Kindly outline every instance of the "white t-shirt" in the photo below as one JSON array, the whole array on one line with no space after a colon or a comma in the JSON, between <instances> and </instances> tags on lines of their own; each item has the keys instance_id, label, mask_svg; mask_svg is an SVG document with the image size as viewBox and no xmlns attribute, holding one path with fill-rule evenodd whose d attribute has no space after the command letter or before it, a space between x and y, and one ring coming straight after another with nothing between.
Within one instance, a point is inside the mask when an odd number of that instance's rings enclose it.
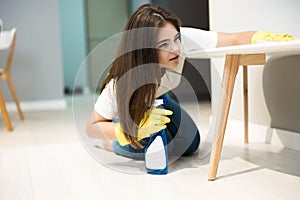
<instances>
[{"instance_id":1,"label":"white t-shirt","mask_svg":"<svg viewBox=\"0 0 300 200\"><path fill-rule=\"evenodd\" d=\"M94 106L94 109L98 114L107 119L114 119L117 114L117 113L116 92L114 91L116 91L114 87L114 79L112 79L106 86L102 91L97 100Z\"/></svg>"},{"instance_id":2,"label":"white t-shirt","mask_svg":"<svg viewBox=\"0 0 300 200\"><path fill-rule=\"evenodd\" d=\"M162 78L161 87L159 87L157 93L157 97L167 92L172 89L176 88L179 84L183 68L184 60L188 53L192 51L211 48L215 48L217 44L217 32L209 31L193 28L185 27L181 27L180 30L181 34L182 54L180 57L178 67L172 70L176 72L175 74L168 70ZM114 80L111 80L101 93L98 98L94 106L94 109L98 114L107 119L113 120L117 115L116 91L114 87Z\"/></svg>"},{"instance_id":3,"label":"white t-shirt","mask_svg":"<svg viewBox=\"0 0 300 200\"><path fill-rule=\"evenodd\" d=\"M182 27L180 28L181 36L181 40L183 53L187 55L191 51L204 49L215 48L217 45L217 32L211 31L207 31L195 28L187 27Z\"/></svg>"}]
</instances>

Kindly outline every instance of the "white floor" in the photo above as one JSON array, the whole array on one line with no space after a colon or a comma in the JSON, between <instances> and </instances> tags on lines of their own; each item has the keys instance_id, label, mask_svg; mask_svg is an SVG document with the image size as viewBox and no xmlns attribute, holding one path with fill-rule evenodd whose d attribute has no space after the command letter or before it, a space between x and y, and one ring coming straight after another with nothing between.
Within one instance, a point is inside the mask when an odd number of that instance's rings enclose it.
<instances>
[{"instance_id":1,"label":"white floor","mask_svg":"<svg viewBox=\"0 0 300 200\"><path fill-rule=\"evenodd\" d=\"M260 143L252 143L245 145L241 142L230 140L225 134L225 141L218 173L218 179L214 181L207 181L207 174L209 157L200 160L198 154L180 159L170 166L169 174L162 176L157 176L140 173L136 174L120 172L99 163L86 151L79 139L73 119L73 114L69 98L68 109L64 111L38 112L25 112L25 121L20 121L16 113L10 113L14 131L10 133L6 131L3 121L0 118L0 200L60 199L64 200L71 199L80 199L84 200L95 199L196 199L269 199L275 200L280 199L299 199L300 179L300 152L273 145ZM203 103L200 108L202 112L201 121L207 122L205 114L209 113L209 103ZM82 103L80 109L91 109L84 99L79 98Z\"/></svg>"}]
</instances>

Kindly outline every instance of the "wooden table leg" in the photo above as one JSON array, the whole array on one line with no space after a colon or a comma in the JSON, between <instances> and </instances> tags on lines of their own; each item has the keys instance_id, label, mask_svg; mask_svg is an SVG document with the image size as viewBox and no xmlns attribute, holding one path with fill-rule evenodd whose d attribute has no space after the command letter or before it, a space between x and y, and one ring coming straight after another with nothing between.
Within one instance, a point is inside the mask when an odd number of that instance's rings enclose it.
<instances>
[{"instance_id":1,"label":"wooden table leg","mask_svg":"<svg viewBox=\"0 0 300 200\"><path fill-rule=\"evenodd\" d=\"M247 70L248 66L246 65L244 65L243 68L243 80L244 96L244 143L247 144L248 144L248 68Z\"/></svg>"},{"instance_id":2,"label":"wooden table leg","mask_svg":"<svg viewBox=\"0 0 300 200\"><path fill-rule=\"evenodd\" d=\"M7 112L4 99L3 98L1 90L0 92L0 107L3 119L5 123L6 127L8 131L12 131L13 129L10 121L9 116Z\"/></svg>"},{"instance_id":3,"label":"wooden table leg","mask_svg":"<svg viewBox=\"0 0 300 200\"><path fill-rule=\"evenodd\" d=\"M215 131L218 133L217 138L215 145L213 145L211 155L209 168L208 175L208 180L215 180L216 178L219 162L222 148L225 131L229 112L230 105L236 77L238 71L240 60L240 55L227 55L226 57L222 81L221 90L223 89L225 93L224 95L220 95L222 99L220 99L219 106L220 110L218 110L218 116L216 116L217 123L221 124L220 125Z\"/></svg>"}]
</instances>

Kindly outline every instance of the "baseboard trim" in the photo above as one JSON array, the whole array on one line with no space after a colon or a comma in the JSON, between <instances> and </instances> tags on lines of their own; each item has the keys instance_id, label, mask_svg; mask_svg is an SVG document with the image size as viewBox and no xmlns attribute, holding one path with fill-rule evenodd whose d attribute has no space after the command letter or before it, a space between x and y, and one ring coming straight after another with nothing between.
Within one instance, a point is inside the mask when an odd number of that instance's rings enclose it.
<instances>
[{"instance_id":1,"label":"baseboard trim","mask_svg":"<svg viewBox=\"0 0 300 200\"><path fill-rule=\"evenodd\" d=\"M63 110L67 108L67 103L66 99L56 99L52 100L48 100L32 101L20 102L20 104L22 111L26 112L27 111L39 111L58 110ZM6 105L8 112L17 112L17 110L16 106L14 102L7 102Z\"/></svg>"},{"instance_id":2,"label":"baseboard trim","mask_svg":"<svg viewBox=\"0 0 300 200\"><path fill-rule=\"evenodd\" d=\"M274 128L269 127L265 125L261 125L253 123L249 123L249 143L254 142L259 142L273 144L299 151L300 151L300 133ZM229 132L225 135L225 139L229 140L231 142L235 142L239 140L238 142L243 142L244 132L244 122L240 120L229 119L228 122L226 132Z\"/></svg>"}]
</instances>

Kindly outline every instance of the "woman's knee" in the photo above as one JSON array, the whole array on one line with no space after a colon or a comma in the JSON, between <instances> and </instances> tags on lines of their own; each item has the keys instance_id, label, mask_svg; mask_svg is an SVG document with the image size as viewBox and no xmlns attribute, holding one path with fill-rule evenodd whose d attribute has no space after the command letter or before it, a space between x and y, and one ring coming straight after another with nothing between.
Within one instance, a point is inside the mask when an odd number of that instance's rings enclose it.
<instances>
[{"instance_id":1,"label":"woman's knee","mask_svg":"<svg viewBox=\"0 0 300 200\"><path fill-rule=\"evenodd\" d=\"M187 156L191 155L197 151L199 147L200 143L200 136L199 131L195 136L194 140L192 142L189 146L187 150L184 152L183 156Z\"/></svg>"}]
</instances>

